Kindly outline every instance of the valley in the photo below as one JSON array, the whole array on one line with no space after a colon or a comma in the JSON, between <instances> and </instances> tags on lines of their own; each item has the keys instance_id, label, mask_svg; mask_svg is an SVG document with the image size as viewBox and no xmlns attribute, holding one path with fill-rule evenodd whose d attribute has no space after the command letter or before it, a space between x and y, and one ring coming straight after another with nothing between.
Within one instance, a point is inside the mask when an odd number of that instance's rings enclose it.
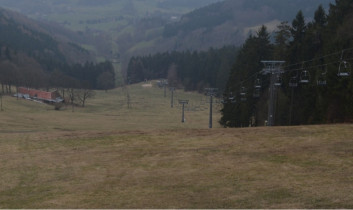
<instances>
[{"instance_id":1,"label":"valley","mask_svg":"<svg viewBox=\"0 0 353 210\"><path fill-rule=\"evenodd\" d=\"M353 31L351 25L353 18L353 0L272 0L70 0L0 0L0 22L0 209L338 209L353 209L353 139L352 135L353 123ZM13 97L20 92L21 98Z\"/></svg>"}]
</instances>

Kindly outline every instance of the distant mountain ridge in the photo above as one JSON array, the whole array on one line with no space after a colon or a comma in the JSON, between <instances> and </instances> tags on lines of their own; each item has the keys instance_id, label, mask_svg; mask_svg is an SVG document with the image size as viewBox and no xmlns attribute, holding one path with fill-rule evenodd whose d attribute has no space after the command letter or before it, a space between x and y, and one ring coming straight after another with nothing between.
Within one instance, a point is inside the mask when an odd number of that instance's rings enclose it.
<instances>
[{"instance_id":1,"label":"distant mountain ridge","mask_svg":"<svg viewBox=\"0 0 353 210\"><path fill-rule=\"evenodd\" d=\"M5 47L15 52L21 52L38 61L51 60L56 60L56 62L69 63L82 63L93 60L88 51L87 51L73 43L57 39L38 23L16 12L6 10L0 8L0 46Z\"/></svg>"},{"instance_id":2,"label":"distant mountain ridge","mask_svg":"<svg viewBox=\"0 0 353 210\"><path fill-rule=\"evenodd\" d=\"M48 21L41 24L45 28L58 37L63 38L66 42L77 43L82 47L94 53L100 60L107 59L121 61L122 69L126 69L128 61L132 56L153 54L159 52L193 50L206 50L211 47L220 48L226 45L242 45L249 34L255 31L264 23L272 32L281 21L291 21L299 10L303 11L306 17L313 17L314 12L321 3L327 9L330 2L335 0L226 0L222 1L214 0L137 0L122 0L118 1L106 0L97 1L93 0L53 0L39 1L17 0L0 0L0 5L15 9L42 21ZM208 4L214 3L184 14L186 4L193 4L194 7Z\"/></svg>"},{"instance_id":3,"label":"distant mountain ridge","mask_svg":"<svg viewBox=\"0 0 353 210\"><path fill-rule=\"evenodd\" d=\"M206 49L210 47L220 47L226 44L233 44L240 45L254 28L261 26L263 24L267 25L270 30L275 28L281 21L291 21L300 9L308 17L312 17L315 11L321 3L326 9L333 0L243 0L226 0L198 9L183 16L179 22L169 24L164 27L163 36L165 43L170 39L175 38L176 45L174 45L176 50L188 48L191 49Z\"/></svg>"},{"instance_id":4,"label":"distant mountain ridge","mask_svg":"<svg viewBox=\"0 0 353 210\"><path fill-rule=\"evenodd\" d=\"M161 36L161 32L165 24L169 22L178 20L180 16L195 9L221 0L118 0L48 0L42 1L14 0L0 0L0 6L14 10L26 15L34 19L42 21L52 31L56 34L68 36L75 42L79 43L82 47L94 53L99 60L108 59L115 60L128 53L138 50L146 45L146 40L154 40ZM56 26L60 25L73 32L66 31ZM76 38L78 34L81 38Z\"/></svg>"},{"instance_id":5,"label":"distant mountain ridge","mask_svg":"<svg viewBox=\"0 0 353 210\"><path fill-rule=\"evenodd\" d=\"M70 41L70 39L65 37L64 32L59 36L49 31L42 24L32 20L19 13L0 8L0 81L2 93L6 93L11 94L12 86L22 86L34 88L48 88L52 87L59 88L110 88L115 81L114 69L111 62L97 63L89 51ZM109 87L104 84L109 81Z\"/></svg>"}]
</instances>

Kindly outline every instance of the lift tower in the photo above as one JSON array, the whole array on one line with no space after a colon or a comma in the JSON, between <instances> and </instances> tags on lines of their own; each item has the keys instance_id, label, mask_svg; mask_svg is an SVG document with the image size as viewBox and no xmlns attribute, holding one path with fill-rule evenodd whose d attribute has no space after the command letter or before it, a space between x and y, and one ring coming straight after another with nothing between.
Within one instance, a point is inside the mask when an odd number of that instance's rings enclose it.
<instances>
[{"instance_id":1,"label":"lift tower","mask_svg":"<svg viewBox=\"0 0 353 210\"><path fill-rule=\"evenodd\" d=\"M185 116L184 118L185 114L184 116L185 108L185 104L188 104L189 102L189 100L179 100L179 104L183 105L182 106L182 121L180 122L184 123L185 121Z\"/></svg>"},{"instance_id":2,"label":"lift tower","mask_svg":"<svg viewBox=\"0 0 353 210\"><path fill-rule=\"evenodd\" d=\"M217 95L218 88L205 88L206 93L209 97L210 95L210 100L209 121L209 128L212 128L213 126L212 122L213 120L212 116L213 114L213 97Z\"/></svg>"},{"instance_id":3,"label":"lift tower","mask_svg":"<svg viewBox=\"0 0 353 210\"><path fill-rule=\"evenodd\" d=\"M275 61L271 60L269 61L261 61L265 66L261 73L264 75L269 75L271 76L270 81L269 98L268 107L268 114L267 125L270 126L274 126L275 124L275 113L276 109L277 93L277 88L278 88L282 85L281 74L283 73L282 66L285 62L286 61Z\"/></svg>"},{"instance_id":4,"label":"lift tower","mask_svg":"<svg viewBox=\"0 0 353 210\"><path fill-rule=\"evenodd\" d=\"M174 87L170 87L171 95L171 108L175 107L174 106L174 91L177 89Z\"/></svg>"}]
</instances>

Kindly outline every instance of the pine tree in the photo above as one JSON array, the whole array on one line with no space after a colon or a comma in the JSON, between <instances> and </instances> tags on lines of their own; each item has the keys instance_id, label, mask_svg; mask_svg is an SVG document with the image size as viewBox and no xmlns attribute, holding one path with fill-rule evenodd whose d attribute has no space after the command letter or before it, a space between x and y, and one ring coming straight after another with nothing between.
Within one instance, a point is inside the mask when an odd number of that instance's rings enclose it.
<instances>
[{"instance_id":1,"label":"pine tree","mask_svg":"<svg viewBox=\"0 0 353 210\"><path fill-rule=\"evenodd\" d=\"M253 98L255 77L254 79L249 81L244 80L261 71L262 67L261 60L270 59L273 53L273 47L270 42L270 37L265 26L263 26L257 31L256 36L250 35L241 49L238 55L235 63L231 71L224 94L225 99L224 100L225 103L222 110L222 117L220 121L221 125L228 127L238 127L249 126L250 119L257 115L259 108L257 105L259 99ZM231 103L236 100L238 103Z\"/></svg>"},{"instance_id":2,"label":"pine tree","mask_svg":"<svg viewBox=\"0 0 353 210\"><path fill-rule=\"evenodd\" d=\"M279 60L283 60L286 59L287 51L289 46L291 35L291 28L288 24L288 22L281 22L281 24L277 27L278 29L275 34L275 40L274 55L275 59Z\"/></svg>"},{"instance_id":3,"label":"pine tree","mask_svg":"<svg viewBox=\"0 0 353 210\"><path fill-rule=\"evenodd\" d=\"M327 16L325 11L322 5L321 4L315 12L314 17L314 24L320 27L322 27L326 26L327 22Z\"/></svg>"},{"instance_id":4,"label":"pine tree","mask_svg":"<svg viewBox=\"0 0 353 210\"><path fill-rule=\"evenodd\" d=\"M299 11L296 16L292 23L292 28L291 30L294 41L295 42L299 42L303 40L306 29L305 19L303 15L302 11Z\"/></svg>"}]
</instances>

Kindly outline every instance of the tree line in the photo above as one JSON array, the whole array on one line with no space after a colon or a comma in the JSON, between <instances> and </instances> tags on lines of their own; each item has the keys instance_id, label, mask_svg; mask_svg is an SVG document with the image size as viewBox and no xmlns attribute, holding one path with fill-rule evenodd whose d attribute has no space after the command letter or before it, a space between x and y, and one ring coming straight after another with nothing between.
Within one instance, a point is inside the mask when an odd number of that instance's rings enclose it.
<instances>
[{"instance_id":1,"label":"tree line","mask_svg":"<svg viewBox=\"0 0 353 210\"><path fill-rule=\"evenodd\" d=\"M237 53L238 48L234 46L226 46L219 49L210 49L207 51L200 52L194 51L187 51L179 52L175 51L171 52L159 53L153 55L133 57L130 60L127 71L127 76L128 82L133 83L142 82L140 81L155 79L168 79L170 85L177 87L183 87L187 90L195 90L202 91L206 87L216 87L223 90L225 87L227 78L229 77L229 72Z\"/></svg>"},{"instance_id":2,"label":"tree line","mask_svg":"<svg viewBox=\"0 0 353 210\"><path fill-rule=\"evenodd\" d=\"M263 125L268 118L268 104L270 80L270 76L261 74L263 67L262 60L282 60L286 62L283 66L284 73L276 75L279 84L276 88L275 112L275 125L290 125L349 122L353 121L353 83L350 64L353 60L352 51L353 30L351 26L353 19L353 0L336 0L335 4L331 4L327 15L323 7L319 6L315 13L314 18L311 22L306 22L302 11L298 12L292 23L282 22L273 36L274 42L270 41L271 37L264 25L256 34L250 35L242 47L232 68L224 94L224 104L220 123L226 127L237 127L253 125ZM307 81L300 83L304 76ZM260 81L261 85L255 87Z\"/></svg>"},{"instance_id":3,"label":"tree line","mask_svg":"<svg viewBox=\"0 0 353 210\"><path fill-rule=\"evenodd\" d=\"M114 88L115 84L115 74L113 66L109 61L98 63L87 62L83 64L77 64L71 65L67 63L55 63L55 65L51 64L49 69L45 67L46 63L40 63L25 54L21 52L15 52L6 47L0 47L0 80L2 87L2 93L11 91L11 86L23 86L33 88L42 88L71 87L76 88L99 89L105 90Z\"/></svg>"}]
</instances>

